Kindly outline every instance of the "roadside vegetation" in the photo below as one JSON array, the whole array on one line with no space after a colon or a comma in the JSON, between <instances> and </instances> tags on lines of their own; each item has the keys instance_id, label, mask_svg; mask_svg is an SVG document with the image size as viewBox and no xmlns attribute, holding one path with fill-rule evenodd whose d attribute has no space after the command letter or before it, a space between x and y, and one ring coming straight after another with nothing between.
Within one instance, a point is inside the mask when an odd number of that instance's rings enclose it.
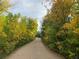
<instances>
[{"instance_id":1,"label":"roadside vegetation","mask_svg":"<svg viewBox=\"0 0 79 59\"><path fill-rule=\"evenodd\" d=\"M37 20L29 17L23 16L19 13L17 14L12 14L12 13L8 11L8 7L9 9L11 7L10 2L9 0L0 0L0 59L4 58L2 59L4 59L5 55L6 56L18 48L26 44L27 43L28 43L34 40L36 36L37 32L37 28L38 24L37 25Z\"/></svg>"},{"instance_id":2,"label":"roadside vegetation","mask_svg":"<svg viewBox=\"0 0 79 59\"><path fill-rule=\"evenodd\" d=\"M43 22L42 29L42 33L41 37L42 35L42 40L48 48L49 48L53 51L55 51L64 56L65 56L66 59L79 59L79 0L53 0L53 1L51 0L51 2L49 1L44 2L46 3L48 2L52 4L52 6L50 10L49 8L47 15L44 17Z\"/></svg>"}]
</instances>

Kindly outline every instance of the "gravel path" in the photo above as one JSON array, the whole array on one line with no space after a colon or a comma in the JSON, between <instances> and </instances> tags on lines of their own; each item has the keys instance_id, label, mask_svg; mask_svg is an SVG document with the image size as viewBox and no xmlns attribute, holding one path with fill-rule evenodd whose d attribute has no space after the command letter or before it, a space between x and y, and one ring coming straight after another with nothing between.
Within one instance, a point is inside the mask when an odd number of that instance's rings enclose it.
<instances>
[{"instance_id":1,"label":"gravel path","mask_svg":"<svg viewBox=\"0 0 79 59\"><path fill-rule=\"evenodd\" d=\"M54 52L49 51L43 44L40 39L41 38L35 38L37 39L32 42L28 44L27 44L13 53L6 58L7 59L65 59L63 57L59 55Z\"/></svg>"}]
</instances>

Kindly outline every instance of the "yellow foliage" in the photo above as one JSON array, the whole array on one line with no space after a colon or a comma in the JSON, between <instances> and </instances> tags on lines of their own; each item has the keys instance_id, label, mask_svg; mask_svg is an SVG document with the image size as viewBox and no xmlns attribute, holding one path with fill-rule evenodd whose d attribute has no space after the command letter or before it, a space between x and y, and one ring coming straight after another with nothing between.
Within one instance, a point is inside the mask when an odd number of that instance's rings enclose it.
<instances>
[{"instance_id":1,"label":"yellow foliage","mask_svg":"<svg viewBox=\"0 0 79 59\"><path fill-rule=\"evenodd\" d=\"M64 0L64 2L66 5L71 6L73 4L74 0L69 1L71 0Z\"/></svg>"},{"instance_id":2,"label":"yellow foliage","mask_svg":"<svg viewBox=\"0 0 79 59\"><path fill-rule=\"evenodd\" d=\"M72 32L79 34L79 28L77 28Z\"/></svg>"},{"instance_id":3,"label":"yellow foliage","mask_svg":"<svg viewBox=\"0 0 79 59\"><path fill-rule=\"evenodd\" d=\"M78 20L79 19L75 18L71 20L70 24L74 27L76 27L77 23L78 25Z\"/></svg>"},{"instance_id":4,"label":"yellow foliage","mask_svg":"<svg viewBox=\"0 0 79 59\"><path fill-rule=\"evenodd\" d=\"M75 29L78 23L78 19L76 17L74 18L69 22L71 23L65 23L63 27L65 29Z\"/></svg>"},{"instance_id":5,"label":"yellow foliage","mask_svg":"<svg viewBox=\"0 0 79 59\"><path fill-rule=\"evenodd\" d=\"M1 17L0 20L0 32L2 32L4 24L4 23Z\"/></svg>"},{"instance_id":6,"label":"yellow foliage","mask_svg":"<svg viewBox=\"0 0 79 59\"><path fill-rule=\"evenodd\" d=\"M63 27L65 29L73 29L74 27L69 23L65 23Z\"/></svg>"},{"instance_id":7,"label":"yellow foliage","mask_svg":"<svg viewBox=\"0 0 79 59\"><path fill-rule=\"evenodd\" d=\"M3 13L4 11L8 11L7 10L10 6L10 2L9 4L10 0L0 0L0 13Z\"/></svg>"},{"instance_id":8,"label":"yellow foliage","mask_svg":"<svg viewBox=\"0 0 79 59\"><path fill-rule=\"evenodd\" d=\"M7 37L7 34L4 32L0 32L0 36Z\"/></svg>"}]
</instances>

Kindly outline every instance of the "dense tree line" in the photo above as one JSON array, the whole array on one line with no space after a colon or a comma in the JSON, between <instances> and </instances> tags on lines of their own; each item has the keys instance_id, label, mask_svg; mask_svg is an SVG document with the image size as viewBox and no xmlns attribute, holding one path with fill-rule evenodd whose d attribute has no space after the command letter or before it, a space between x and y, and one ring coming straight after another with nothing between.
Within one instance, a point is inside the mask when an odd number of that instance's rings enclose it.
<instances>
[{"instance_id":1,"label":"dense tree line","mask_svg":"<svg viewBox=\"0 0 79 59\"><path fill-rule=\"evenodd\" d=\"M2 59L2 57L4 57L9 54L16 49L29 42L35 39L37 33L37 29L38 23L37 25L37 20L29 17L23 16L19 13L17 14L13 14L10 12L8 12L8 8L11 6L9 2L11 1L7 0L0 0L0 59ZM5 15L5 14L7 11L8 13Z\"/></svg>"},{"instance_id":2,"label":"dense tree line","mask_svg":"<svg viewBox=\"0 0 79 59\"><path fill-rule=\"evenodd\" d=\"M52 5L51 10L50 8L48 13L44 18L44 19L42 27L42 39L45 44L51 49L65 56L66 58L67 59L79 59L79 35L78 37L79 33L79 1L77 0L55 0L51 1ZM48 0L47 2L49 2Z\"/></svg>"}]
</instances>

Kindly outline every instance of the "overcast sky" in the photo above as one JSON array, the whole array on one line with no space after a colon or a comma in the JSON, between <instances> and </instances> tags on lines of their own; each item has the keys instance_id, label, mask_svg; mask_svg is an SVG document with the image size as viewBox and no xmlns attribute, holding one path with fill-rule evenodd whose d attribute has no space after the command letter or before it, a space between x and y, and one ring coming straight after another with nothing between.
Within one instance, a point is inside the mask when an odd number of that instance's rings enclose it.
<instances>
[{"instance_id":1,"label":"overcast sky","mask_svg":"<svg viewBox=\"0 0 79 59\"><path fill-rule=\"evenodd\" d=\"M39 22L39 26L40 28L40 23L42 19L42 17L46 14L46 10L42 4L42 1L44 0L12 0L11 3L15 3L15 4L10 10L11 12L16 13L21 13L23 15L30 17L37 18Z\"/></svg>"}]
</instances>

